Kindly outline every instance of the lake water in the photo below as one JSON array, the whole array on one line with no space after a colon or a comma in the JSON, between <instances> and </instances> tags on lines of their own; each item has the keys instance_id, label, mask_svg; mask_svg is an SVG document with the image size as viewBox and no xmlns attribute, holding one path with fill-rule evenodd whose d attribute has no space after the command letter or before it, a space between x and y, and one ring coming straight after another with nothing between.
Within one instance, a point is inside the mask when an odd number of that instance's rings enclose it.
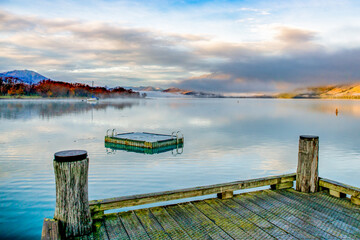
<instances>
[{"instance_id":1,"label":"lake water","mask_svg":"<svg viewBox=\"0 0 360 240\"><path fill-rule=\"evenodd\" d=\"M96 199L184 188L294 172L296 172L299 135L306 134L318 135L320 139L320 176L336 180L359 187L360 157L360 101L340 100L289 100L267 99L227 99L157 98L133 100L101 101L95 105L75 100L0 100L0 239L40 239L43 218L53 216L55 205L55 184L52 163L54 153L61 150L74 149L87 149L90 158L89 181L89 199ZM119 133L137 131L171 134L175 130L179 130L186 136L182 155L174 151L151 155L108 149L104 147L104 136L108 128L116 128ZM338 117L335 113L336 107L339 111Z\"/></svg>"}]
</instances>

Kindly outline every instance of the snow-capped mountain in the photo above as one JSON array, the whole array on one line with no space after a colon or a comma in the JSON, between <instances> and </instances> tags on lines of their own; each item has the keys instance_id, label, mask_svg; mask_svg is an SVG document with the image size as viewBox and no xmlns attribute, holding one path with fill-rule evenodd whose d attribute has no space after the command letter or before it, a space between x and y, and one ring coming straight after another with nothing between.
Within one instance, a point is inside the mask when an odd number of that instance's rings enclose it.
<instances>
[{"instance_id":1,"label":"snow-capped mountain","mask_svg":"<svg viewBox=\"0 0 360 240\"><path fill-rule=\"evenodd\" d=\"M28 84L36 84L43 80L49 79L48 78L36 72L29 70L14 70L8 72L0 73L0 77L11 77L16 78Z\"/></svg>"}]
</instances>

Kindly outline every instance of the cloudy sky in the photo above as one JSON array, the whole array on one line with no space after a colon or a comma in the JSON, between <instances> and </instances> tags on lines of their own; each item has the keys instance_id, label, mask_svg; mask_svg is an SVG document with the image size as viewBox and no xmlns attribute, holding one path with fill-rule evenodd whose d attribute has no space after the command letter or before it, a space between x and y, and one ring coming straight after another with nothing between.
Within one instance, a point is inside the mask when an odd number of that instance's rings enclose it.
<instances>
[{"instance_id":1,"label":"cloudy sky","mask_svg":"<svg viewBox=\"0 0 360 240\"><path fill-rule=\"evenodd\" d=\"M308 0L208 1L165 1L161 0L149 1L86 0L76 1L55 0L51 1L0 0L0 72L18 69L31 69L55 80L89 83L94 80L95 85L119 86L142 86L177 87L214 92L234 93L239 92L280 92L299 87L322 84L354 82L360 80L360 2L356 0Z\"/></svg>"}]
</instances>

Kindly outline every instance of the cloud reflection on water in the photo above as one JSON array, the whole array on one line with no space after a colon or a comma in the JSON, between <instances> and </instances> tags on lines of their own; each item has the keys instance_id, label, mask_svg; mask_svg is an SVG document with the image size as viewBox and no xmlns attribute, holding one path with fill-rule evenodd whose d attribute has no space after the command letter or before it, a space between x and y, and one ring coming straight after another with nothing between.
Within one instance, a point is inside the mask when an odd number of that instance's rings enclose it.
<instances>
[{"instance_id":1,"label":"cloud reflection on water","mask_svg":"<svg viewBox=\"0 0 360 240\"><path fill-rule=\"evenodd\" d=\"M121 110L125 108L130 108L134 105L138 104L136 100L114 101L110 101L102 102L94 104L92 103L88 103L83 100L16 100L0 100L0 118L11 119L27 119L35 117L45 118L49 119L54 117L71 114L79 114L93 110L97 111L101 110L105 110L110 107Z\"/></svg>"},{"instance_id":2,"label":"cloud reflection on water","mask_svg":"<svg viewBox=\"0 0 360 240\"><path fill-rule=\"evenodd\" d=\"M53 214L54 195L49 189L54 189L52 160L54 152L67 149L84 149L88 151L90 159L89 186L90 199L94 199L152 192L219 183L285 173L294 172L297 164L298 138L300 134L314 134L320 136L320 176L344 182L348 184L358 186L358 179L360 152L358 101L289 100L265 99L143 99L102 102L93 106L82 102L70 101L4 101L0 100L0 131L2 136L0 142L0 207L6 211L0 212L0 220L6 219L9 214L20 216L21 212L31 217L23 218L24 225L31 225L33 230L24 232L37 237L43 218ZM105 133L108 128L116 128L118 132L142 131L160 133L170 133L175 130L181 130L185 137L184 153L175 157L169 152L151 155L122 151L118 151L114 154L107 154L104 144ZM38 210L43 214L34 220L31 216L32 208L25 204L21 205L24 200L34 201L39 198L44 199L44 207ZM338 118L331 109L336 106L341 110ZM26 227L21 226L7 231L13 233Z\"/></svg>"}]
</instances>

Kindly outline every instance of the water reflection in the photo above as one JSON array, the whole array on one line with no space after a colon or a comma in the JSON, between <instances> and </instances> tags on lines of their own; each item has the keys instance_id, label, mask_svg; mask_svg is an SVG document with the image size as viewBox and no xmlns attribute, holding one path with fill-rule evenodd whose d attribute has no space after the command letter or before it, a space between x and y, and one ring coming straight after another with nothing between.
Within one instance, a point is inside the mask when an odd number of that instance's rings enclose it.
<instances>
[{"instance_id":1,"label":"water reflection","mask_svg":"<svg viewBox=\"0 0 360 240\"><path fill-rule=\"evenodd\" d=\"M108 108L113 108L117 110L121 110L126 108L130 108L139 104L139 102L135 100L112 101L103 101L92 104L79 100L34 100L30 101L24 100L17 101L11 100L0 100L0 119L28 119L36 117L39 117L44 119L48 119L64 115L73 114L80 114L95 110L96 111L106 110Z\"/></svg>"},{"instance_id":2,"label":"water reflection","mask_svg":"<svg viewBox=\"0 0 360 240\"><path fill-rule=\"evenodd\" d=\"M105 146L107 154L116 154L117 150L145 154L150 154L150 155L163 153L167 152L171 152L171 154L175 156L179 155L183 153L183 148L184 148L183 144L173 145L163 147L155 148L143 148L134 146L119 144L105 142Z\"/></svg>"},{"instance_id":3,"label":"water reflection","mask_svg":"<svg viewBox=\"0 0 360 240\"><path fill-rule=\"evenodd\" d=\"M23 238L39 239L43 218L53 216L55 204L54 176L52 163L53 155L57 151L69 149L83 149L88 150L90 160L89 175L89 199L96 199L169 190L220 183L292 172L296 170L299 134L320 135L320 176L336 180L359 187L358 174L360 170L360 136L360 108L359 101L287 100L253 99L143 99L102 102L93 106L81 101L16 101L0 100L0 209L0 238L17 239L20 233ZM109 128L115 128L122 132L131 132L136 131L170 133L180 129L186 137L186 150L180 155L175 156L176 151L157 154L139 154L125 150L114 150L116 154L108 154L104 149L104 135ZM339 116L335 115L335 108L339 108Z\"/></svg>"},{"instance_id":4,"label":"water reflection","mask_svg":"<svg viewBox=\"0 0 360 240\"><path fill-rule=\"evenodd\" d=\"M294 105L302 111L309 111L320 113L324 113L326 114L339 116L340 115L346 115L356 117L360 117L360 101L358 100L318 100L315 102L307 100L302 100L303 102L302 103L300 99L299 103L295 104Z\"/></svg>"}]
</instances>

